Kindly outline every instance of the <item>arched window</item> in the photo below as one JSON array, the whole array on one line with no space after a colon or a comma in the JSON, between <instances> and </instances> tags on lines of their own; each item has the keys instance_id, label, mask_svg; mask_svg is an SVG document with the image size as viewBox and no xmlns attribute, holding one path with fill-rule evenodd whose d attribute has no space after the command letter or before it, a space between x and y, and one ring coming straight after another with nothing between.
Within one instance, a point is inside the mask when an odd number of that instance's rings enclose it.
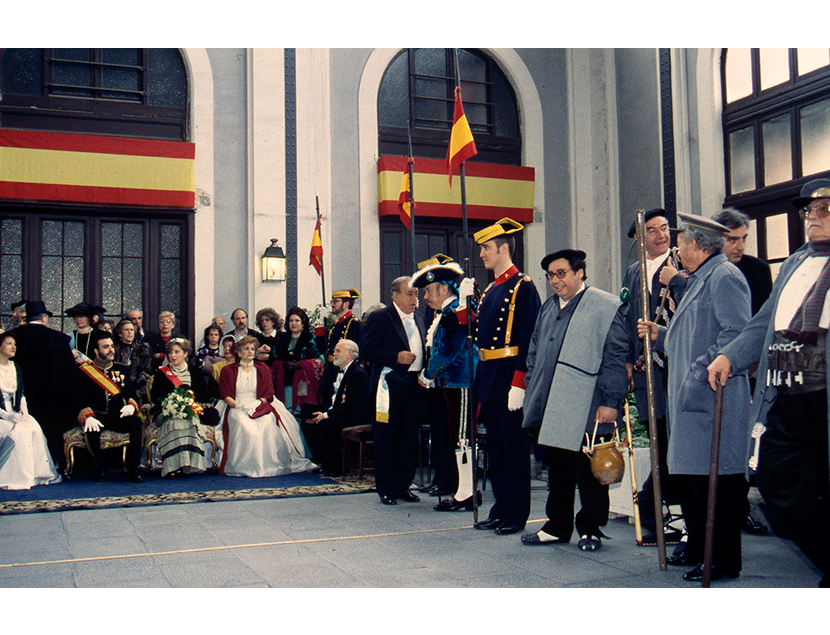
<instances>
[{"instance_id":1,"label":"arched window","mask_svg":"<svg viewBox=\"0 0 830 635\"><path fill-rule=\"evenodd\" d=\"M789 203L807 180L830 174L830 84L830 49L727 49L722 54L721 72L727 204L747 212L753 220L756 254L774 265L781 262L804 242L803 224Z\"/></svg>"},{"instance_id":2,"label":"arched window","mask_svg":"<svg viewBox=\"0 0 830 635\"><path fill-rule=\"evenodd\" d=\"M61 132L76 132L186 141L188 137L187 116L188 96L186 71L178 49L56 49L4 49L0 66L0 127Z\"/></svg>"},{"instance_id":3,"label":"arched window","mask_svg":"<svg viewBox=\"0 0 830 635\"><path fill-rule=\"evenodd\" d=\"M453 116L456 67L460 72L463 107L475 139L477 154L469 160L518 167L522 162L522 144L516 97L513 88L496 62L480 51L469 49L407 49L400 52L388 66L381 83L378 96L378 156L410 156L410 137L413 157L420 158L443 160L446 156ZM467 248L474 277L484 286L491 276L478 259L478 250L463 233L460 219L418 217L415 226L414 261L419 262L437 253L443 253L461 263ZM413 258L408 232L396 217L380 217L381 256L381 289L387 291L395 277L411 274ZM470 235L495 221L469 220ZM523 262L523 247L520 232L514 262ZM416 202L418 185L416 180Z\"/></svg>"},{"instance_id":4,"label":"arched window","mask_svg":"<svg viewBox=\"0 0 830 635\"><path fill-rule=\"evenodd\" d=\"M495 61L478 51L463 49L408 49L401 52L388 67L383 78L378 97L379 155L408 156L408 133L411 135L414 156L429 158L442 158L446 155L448 134L452 124L456 61L460 72L464 110L476 140L478 154L472 160L514 165L521 164L521 142L516 99L512 88Z\"/></svg>"}]
</instances>

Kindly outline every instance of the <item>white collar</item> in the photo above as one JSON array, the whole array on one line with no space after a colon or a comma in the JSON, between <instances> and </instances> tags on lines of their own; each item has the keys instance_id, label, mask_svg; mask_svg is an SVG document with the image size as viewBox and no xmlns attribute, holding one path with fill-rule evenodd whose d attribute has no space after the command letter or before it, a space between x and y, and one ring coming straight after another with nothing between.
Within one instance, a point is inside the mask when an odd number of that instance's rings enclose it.
<instances>
[{"instance_id":1,"label":"white collar","mask_svg":"<svg viewBox=\"0 0 830 635\"><path fill-rule=\"evenodd\" d=\"M414 320L414 311L411 313L407 314L402 311L398 306L395 302L392 303L401 319L402 320L409 319Z\"/></svg>"}]
</instances>

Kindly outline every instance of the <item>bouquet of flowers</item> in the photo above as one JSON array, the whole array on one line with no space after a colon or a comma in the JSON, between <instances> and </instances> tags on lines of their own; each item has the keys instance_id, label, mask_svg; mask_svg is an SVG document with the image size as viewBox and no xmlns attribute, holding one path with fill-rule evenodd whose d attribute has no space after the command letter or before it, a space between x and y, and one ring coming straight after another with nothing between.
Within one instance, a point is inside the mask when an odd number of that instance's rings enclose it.
<instances>
[{"instance_id":1,"label":"bouquet of flowers","mask_svg":"<svg viewBox=\"0 0 830 635\"><path fill-rule=\"evenodd\" d=\"M203 412L203 408L196 402L194 394L192 390L183 386L178 386L162 401L161 416L171 419L189 419L193 417L197 417Z\"/></svg>"}]
</instances>

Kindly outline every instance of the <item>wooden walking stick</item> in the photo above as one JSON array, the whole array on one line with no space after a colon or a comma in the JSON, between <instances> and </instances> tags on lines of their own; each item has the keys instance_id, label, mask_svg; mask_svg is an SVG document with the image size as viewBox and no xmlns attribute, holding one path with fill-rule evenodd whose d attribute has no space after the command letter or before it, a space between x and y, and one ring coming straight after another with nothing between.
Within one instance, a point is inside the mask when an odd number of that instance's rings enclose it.
<instances>
[{"instance_id":1,"label":"wooden walking stick","mask_svg":"<svg viewBox=\"0 0 830 635\"><path fill-rule=\"evenodd\" d=\"M654 389L654 368L651 337L649 333L643 340L644 352L644 365L646 377L649 430L651 467L654 496L654 505L659 568L663 571L667 570L666 544L663 524L662 493L660 474L660 460L658 448L658 436ZM639 277L641 297L641 314L646 320L650 315L649 290L646 261L645 228L645 210L636 210L636 228L639 256Z\"/></svg>"},{"instance_id":2,"label":"wooden walking stick","mask_svg":"<svg viewBox=\"0 0 830 635\"><path fill-rule=\"evenodd\" d=\"M714 528L718 478L721 428L723 401L723 387L718 379L715 395L709 479L709 483L705 532L702 588L710 588L714 540Z\"/></svg>"},{"instance_id":3,"label":"wooden walking stick","mask_svg":"<svg viewBox=\"0 0 830 635\"><path fill-rule=\"evenodd\" d=\"M630 475L631 482L636 542L638 546L642 546L643 542L642 528L641 524L635 468L633 451L629 404L627 396L624 402L624 414L626 427Z\"/></svg>"}]
</instances>

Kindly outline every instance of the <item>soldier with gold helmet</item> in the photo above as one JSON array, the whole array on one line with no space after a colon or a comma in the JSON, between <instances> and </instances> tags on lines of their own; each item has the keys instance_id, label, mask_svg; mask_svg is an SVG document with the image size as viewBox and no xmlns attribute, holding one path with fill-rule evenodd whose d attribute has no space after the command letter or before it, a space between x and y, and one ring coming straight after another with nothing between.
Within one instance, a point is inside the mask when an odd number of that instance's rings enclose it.
<instances>
[{"instance_id":1,"label":"soldier with gold helmet","mask_svg":"<svg viewBox=\"0 0 830 635\"><path fill-rule=\"evenodd\" d=\"M530 444L528 431L522 428L522 406L525 390L526 359L531 336L541 303L538 292L531 278L521 273L511 260L516 245L514 234L524 229L521 224L509 218L505 218L473 235L480 248L480 257L485 267L495 275L495 281L487 287L481 299L477 317L476 344L479 350L479 361L474 386L487 434L490 478L495 499L488 518L475 524L476 529L493 530L499 535L518 533L524 529L530 510Z\"/></svg>"}]
</instances>

